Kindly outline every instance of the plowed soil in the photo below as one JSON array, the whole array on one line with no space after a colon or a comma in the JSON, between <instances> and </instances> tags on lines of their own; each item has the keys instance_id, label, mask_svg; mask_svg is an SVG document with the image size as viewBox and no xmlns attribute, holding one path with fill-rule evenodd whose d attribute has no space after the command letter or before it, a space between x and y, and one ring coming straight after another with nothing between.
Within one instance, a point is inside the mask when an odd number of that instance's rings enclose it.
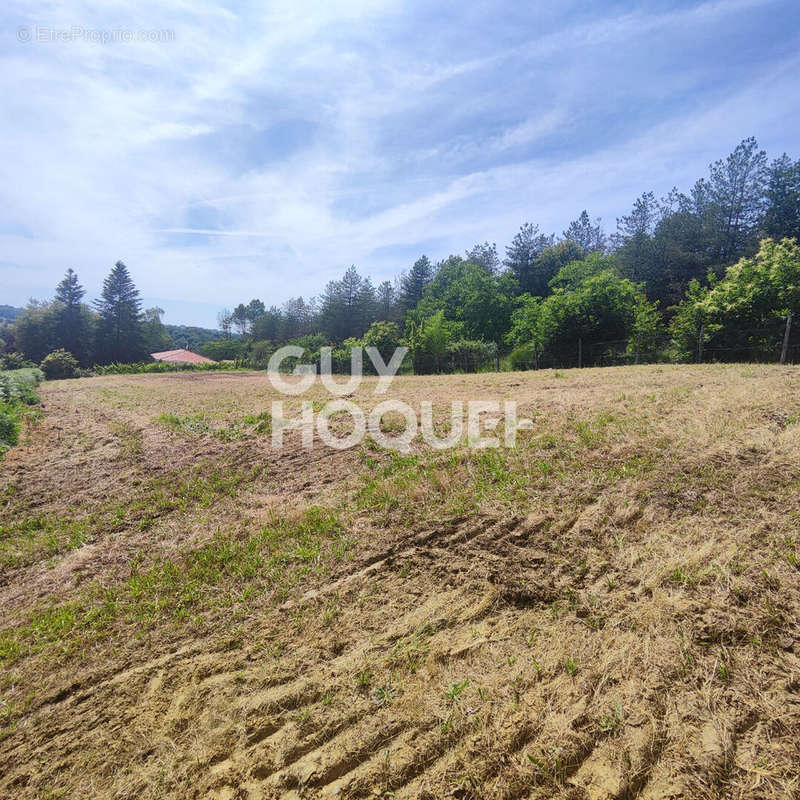
<instances>
[{"instance_id":1,"label":"plowed soil","mask_svg":"<svg viewBox=\"0 0 800 800\"><path fill-rule=\"evenodd\" d=\"M697 368L664 366L396 379L387 396L375 396L371 379L349 397L367 409L385 398L433 402L442 427L450 400L515 400L534 424L513 449L432 451L418 438L407 454L385 451L369 441L348 450L302 447L298 432L287 432L283 450L271 447L269 404L279 397L262 374L221 373L107 377L48 383L41 387L44 414L0 464L0 797L7 798L540 798L800 798L800 369L711 364ZM305 397L318 405L330 398L318 384Z\"/></svg>"}]
</instances>

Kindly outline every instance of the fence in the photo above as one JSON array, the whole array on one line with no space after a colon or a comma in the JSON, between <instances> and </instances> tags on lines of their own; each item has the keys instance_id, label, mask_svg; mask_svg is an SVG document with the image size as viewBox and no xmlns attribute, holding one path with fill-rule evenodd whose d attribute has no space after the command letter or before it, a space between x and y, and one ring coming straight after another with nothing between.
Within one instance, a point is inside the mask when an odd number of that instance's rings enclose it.
<instances>
[{"instance_id":1,"label":"fence","mask_svg":"<svg viewBox=\"0 0 800 800\"><path fill-rule=\"evenodd\" d=\"M681 347L672 337L662 337L649 341L646 347L641 347L632 339L593 341L579 338L555 351L540 350L528 361L515 360L514 369L536 369L614 366L643 363L698 363L733 362L800 364L800 324L790 316L784 320L777 320L775 324L767 328L730 330L708 331L701 325L690 348L684 343Z\"/></svg>"}]
</instances>

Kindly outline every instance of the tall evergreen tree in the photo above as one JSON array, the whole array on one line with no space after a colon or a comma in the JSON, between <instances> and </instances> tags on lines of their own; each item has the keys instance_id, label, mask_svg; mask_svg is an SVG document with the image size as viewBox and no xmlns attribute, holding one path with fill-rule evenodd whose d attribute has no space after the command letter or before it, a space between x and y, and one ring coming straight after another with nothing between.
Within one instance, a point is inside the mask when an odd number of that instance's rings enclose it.
<instances>
[{"instance_id":1,"label":"tall evergreen tree","mask_svg":"<svg viewBox=\"0 0 800 800\"><path fill-rule=\"evenodd\" d=\"M538 226L530 223L524 223L513 239L511 245L506 247L506 258L503 263L515 276L522 292L528 292L534 295L540 295L546 290L547 282L552 275L548 276L544 281L537 280L536 262L545 250L554 245L554 236L541 233Z\"/></svg>"},{"instance_id":2,"label":"tall evergreen tree","mask_svg":"<svg viewBox=\"0 0 800 800\"><path fill-rule=\"evenodd\" d=\"M375 319L376 307L375 290L370 280L361 277L355 266L351 264L340 281L329 281L323 294L320 313L322 326L325 332L332 340L340 342L348 338L361 336Z\"/></svg>"},{"instance_id":3,"label":"tall evergreen tree","mask_svg":"<svg viewBox=\"0 0 800 800\"><path fill-rule=\"evenodd\" d=\"M423 296L425 287L431 282L434 276L434 268L426 255L422 255L414 264L409 272L402 275L400 285L399 305L404 312L415 308Z\"/></svg>"},{"instance_id":4,"label":"tall evergreen tree","mask_svg":"<svg viewBox=\"0 0 800 800\"><path fill-rule=\"evenodd\" d=\"M775 159L769 167L766 194L766 209L763 224L764 231L768 236L778 239L786 237L800 239L800 160L794 161L794 163L785 153L782 157Z\"/></svg>"},{"instance_id":5,"label":"tall evergreen tree","mask_svg":"<svg viewBox=\"0 0 800 800\"><path fill-rule=\"evenodd\" d=\"M572 221L563 233L563 239L573 241L587 252L603 252L606 247L606 239L601 226L601 220L597 218L594 225L585 209L576 220Z\"/></svg>"},{"instance_id":6,"label":"tall evergreen tree","mask_svg":"<svg viewBox=\"0 0 800 800\"><path fill-rule=\"evenodd\" d=\"M395 288L389 280L380 283L376 290L377 316L379 320L391 321L396 318L397 304L397 294Z\"/></svg>"},{"instance_id":7,"label":"tall evergreen tree","mask_svg":"<svg viewBox=\"0 0 800 800\"><path fill-rule=\"evenodd\" d=\"M751 137L742 141L725 160L719 160L710 166L710 174L702 189L707 193L709 205L708 209L713 245L712 257L716 265L726 266L744 255L750 246L755 244L755 234L763 212L767 162L766 153L759 149L755 138Z\"/></svg>"},{"instance_id":8,"label":"tall evergreen tree","mask_svg":"<svg viewBox=\"0 0 800 800\"><path fill-rule=\"evenodd\" d=\"M100 318L97 328L96 354L101 362L134 362L146 357L140 295L133 282L126 266L122 261L118 261L104 281L101 296L94 304Z\"/></svg>"},{"instance_id":9,"label":"tall evergreen tree","mask_svg":"<svg viewBox=\"0 0 800 800\"><path fill-rule=\"evenodd\" d=\"M617 233L612 237L617 250L617 257L625 276L636 282L643 281L653 273L653 232L658 219L658 205L653 192L644 192L634 203L631 213L617 219Z\"/></svg>"},{"instance_id":10,"label":"tall evergreen tree","mask_svg":"<svg viewBox=\"0 0 800 800\"><path fill-rule=\"evenodd\" d=\"M245 335L250 329L250 316L248 310L248 306L240 302L233 311L231 317L232 323L237 329L240 335Z\"/></svg>"},{"instance_id":11,"label":"tall evergreen tree","mask_svg":"<svg viewBox=\"0 0 800 800\"><path fill-rule=\"evenodd\" d=\"M57 347L67 350L84 366L89 365L91 346L91 317L87 308L82 302L85 292L78 280L77 275L70 267L56 289L55 302L53 307L54 329Z\"/></svg>"}]
</instances>

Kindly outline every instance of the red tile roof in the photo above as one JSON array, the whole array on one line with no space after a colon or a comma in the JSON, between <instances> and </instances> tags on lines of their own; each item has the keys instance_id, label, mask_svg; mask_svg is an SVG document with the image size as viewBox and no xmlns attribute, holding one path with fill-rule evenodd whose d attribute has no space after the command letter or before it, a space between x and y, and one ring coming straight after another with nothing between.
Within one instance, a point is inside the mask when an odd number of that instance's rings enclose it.
<instances>
[{"instance_id":1,"label":"red tile roof","mask_svg":"<svg viewBox=\"0 0 800 800\"><path fill-rule=\"evenodd\" d=\"M158 361L177 363L206 364L217 363L214 361L185 349L177 349L163 352L152 353L151 357Z\"/></svg>"}]
</instances>

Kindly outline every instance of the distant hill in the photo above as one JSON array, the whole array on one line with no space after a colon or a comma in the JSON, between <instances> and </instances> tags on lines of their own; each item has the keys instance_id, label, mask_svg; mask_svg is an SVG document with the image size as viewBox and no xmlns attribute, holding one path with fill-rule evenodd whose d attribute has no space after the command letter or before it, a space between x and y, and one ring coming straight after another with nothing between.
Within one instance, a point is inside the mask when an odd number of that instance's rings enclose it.
<instances>
[{"instance_id":1,"label":"distant hill","mask_svg":"<svg viewBox=\"0 0 800 800\"><path fill-rule=\"evenodd\" d=\"M221 331L198 327L182 325L166 324L164 326L172 339L176 348L183 348L191 350L195 352L205 343L222 337Z\"/></svg>"},{"instance_id":2,"label":"distant hill","mask_svg":"<svg viewBox=\"0 0 800 800\"><path fill-rule=\"evenodd\" d=\"M13 321L21 314L23 309L7 305L0 305L0 323Z\"/></svg>"}]
</instances>

